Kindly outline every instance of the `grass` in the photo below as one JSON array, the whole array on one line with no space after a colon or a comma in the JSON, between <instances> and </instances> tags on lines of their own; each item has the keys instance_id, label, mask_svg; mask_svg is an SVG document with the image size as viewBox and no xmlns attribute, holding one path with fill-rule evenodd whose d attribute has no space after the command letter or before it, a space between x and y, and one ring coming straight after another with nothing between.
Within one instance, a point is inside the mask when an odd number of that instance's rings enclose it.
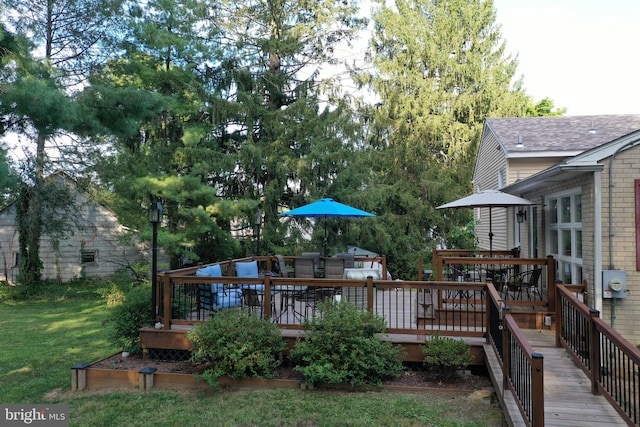
<instances>
[{"instance_id":1,"label":"grass","mask_svg":"<svg viewBox=\"0 0 640 427\"><path fill-rule=\"evenodd\" d=\"M229 426L498 426L503 423L497 406L467 401L465 397L435 393L302 391L286 390L225 391L213 389L205 391L153 391L144 393L133 391L70 392L71 366L80 363L90 363L118 351L107 341L107 332L103 323L109 310L98 286L94 290L79 285L76 291L67 287L47 290L46 294L21 301L4 298L0 289L0 329L2 333L0 355L0 403L65 403L70 405L70 426L199 426L206 425Z\"/></svg>"}]
</instances>

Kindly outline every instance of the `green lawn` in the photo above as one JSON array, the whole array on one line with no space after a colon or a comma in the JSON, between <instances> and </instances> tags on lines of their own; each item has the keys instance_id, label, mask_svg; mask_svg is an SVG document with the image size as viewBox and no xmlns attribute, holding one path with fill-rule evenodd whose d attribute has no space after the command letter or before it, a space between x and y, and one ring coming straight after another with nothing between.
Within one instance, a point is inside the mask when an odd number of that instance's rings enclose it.
<instances>
[{"instance_id":1,"label":"green lawn","mask_svg":"<svg viewBox=\"0 0 640 427\"><path fill-rule=\"evenodd\" d=\"M144 393L135 391L70 392L71 368L75 364L92 362L115 352L106 338L107 334L103 323L108 312L105 301L89 292L79 292L77 296L69 295L63 298L50 297L17 302L9 301L0 302L0 403L65 403L70 405L70 425L75 426L292 426L499 426L502 422L500 411L493 405L465 401L466 397L434 393L293 391L288 390L224 391L219 390L184 392L153 391Z\"/></svg>"}]
</instances>

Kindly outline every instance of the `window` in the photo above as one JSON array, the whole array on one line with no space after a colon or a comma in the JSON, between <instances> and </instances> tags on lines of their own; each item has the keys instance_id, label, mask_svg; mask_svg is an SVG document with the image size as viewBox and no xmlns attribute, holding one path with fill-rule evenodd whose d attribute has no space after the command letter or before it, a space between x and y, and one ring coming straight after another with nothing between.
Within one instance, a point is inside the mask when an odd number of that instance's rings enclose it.
<instances>
[{"instance_id":1,"label":"window","mask_svg":"<svg viewBox=\"0 0 640 427\"><path fill-rule=\"evenodd\" d=\"M84 264L89 264L96 263L97 255L97 251L95 250L82 250L81 253L81 263Z\"/></svg>"},{"instance_id":2,"label":"window","mask_svg":"<svg viewBox=\"0 0 640 427\"><path fill-rule=\"evenodd\" d=\"M20 257L20 253L19 252L15 252L14 255L14 262L13 267L19 267L20 265L20 261L21 261Z\"/></svg>"},{"instance_id":3,"label":"window","mask_svg":"<svg viewBox=\"0 0 640 427\"><path fill-rule=\"evenodd\" d=\"M549 196L546 200L548 224L547 229L547 250L549 254L554 256L557 262L556 278L563 283L568 284L581 283L582 279L582 202L580 188Z\"/></svg>"}]
</instances>

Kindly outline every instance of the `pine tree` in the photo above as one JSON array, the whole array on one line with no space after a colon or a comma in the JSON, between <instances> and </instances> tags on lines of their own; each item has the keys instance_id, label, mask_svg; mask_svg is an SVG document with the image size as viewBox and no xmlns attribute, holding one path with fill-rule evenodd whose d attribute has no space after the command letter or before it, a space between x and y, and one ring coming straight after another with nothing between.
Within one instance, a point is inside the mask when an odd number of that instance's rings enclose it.
<instances>
[{"instance_id":1,"label":"pine tree","mask_svg":"<svg viewBox=\"0 0 640 427\"><path fill-rule=\"evenodd\" d=\"M504 43L495 22L495 13L492 1L476 0L396 0L393 5L380 0L374 14L375 30L372 37L370 53L374 69L372 73L360 73L357 77L362 84L368 84L381 101L366 112L371 118L369 129L370 158L365 161L372 166L369 196L375 201L376 211L383 214L384 226L375 233L381 251L389 256L391 264L402 274L411 274L417 256L426 256L433 247L445 240L453 224L444 222L441 213L434 210L436 206L471 192L471 176L476 152L485 116L523 116L529 101L515 79L516 61L504 54ZM460 211L457 223L470 222L469 212Z\"/></svg>"}]
</instances>

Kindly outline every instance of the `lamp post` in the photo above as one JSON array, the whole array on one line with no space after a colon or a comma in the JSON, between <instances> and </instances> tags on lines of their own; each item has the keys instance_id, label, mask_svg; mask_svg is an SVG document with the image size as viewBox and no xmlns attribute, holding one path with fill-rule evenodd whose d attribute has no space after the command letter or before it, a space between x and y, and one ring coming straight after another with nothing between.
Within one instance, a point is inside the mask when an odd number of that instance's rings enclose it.
<instances>
[{"instance_id":1,"label":"lamp post","mask_svg":"<svg viewBox=\"0 0 640 427\"><path fill-rule=\"evenodd\" d=\"M153 227L152 242L152 256L151 279L152 292L151 299L151 307L152 327L155 324L157 316L157 307L156 303L157 299L157 291L156 287L157 283L157 238L158 226L162 219L163 215L163 208L160 202L156 201L149 206L148 213L148 217Z\"/></svg>"},{"instance_id":2,"label":"lamp post","mask_svg":"<svg viewBox=\"0 0 640 427\"><path fill-rule=\"evenodd\" d=\"M254 224L256 225L257 233L256 232L257 242L256 255L259 256L260 254L260 235L262 219L262 212L258 209L255 214L254 221L255 219Z\"/></svg>"}]
</instances>

